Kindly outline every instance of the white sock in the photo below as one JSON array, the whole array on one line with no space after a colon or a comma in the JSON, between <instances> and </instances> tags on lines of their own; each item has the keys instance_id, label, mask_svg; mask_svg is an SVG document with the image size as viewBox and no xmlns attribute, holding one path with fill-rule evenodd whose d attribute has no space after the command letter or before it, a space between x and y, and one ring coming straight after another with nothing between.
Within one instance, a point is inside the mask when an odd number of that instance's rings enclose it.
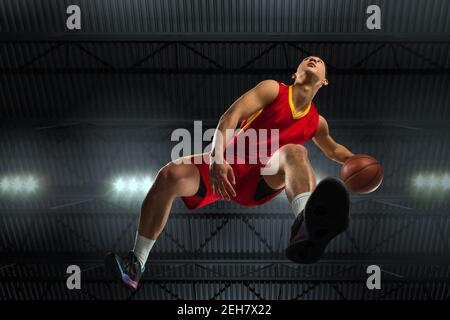
<instances>
[{"instance_id":1,"label":"white sock","mask_svg":"<svg viewBox=\"0 0 450 320\"><path fill-rule=\"evenodd\" d=\"M305 207L308 200L312 192L304 192L295 196L291 203L291 205L295 218L300 214Z\"/></svg>"},{"instance_id":2,"label":"white sock","mask_svg":"<svg viewBox=\"0 0 450 320\"><path fill-rule=\"evenodd\" d=\"M144 267L147 260L149 254L156 240L146 238L146 237L142 236L137 233L136 236L135 243L133 251L136 256L138 259L141 265L141 267Z\"/></svg>"}]
</instances>

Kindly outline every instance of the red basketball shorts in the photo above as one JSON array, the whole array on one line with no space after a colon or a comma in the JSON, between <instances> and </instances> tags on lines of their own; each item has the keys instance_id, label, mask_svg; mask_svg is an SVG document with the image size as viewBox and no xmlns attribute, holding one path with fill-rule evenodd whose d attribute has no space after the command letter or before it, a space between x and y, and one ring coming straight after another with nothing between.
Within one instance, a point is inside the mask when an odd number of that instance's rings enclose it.
<instances>
[{"instance_id":1,"label":"red basketball shorts","mask_svg":"<svg viewBox=\"0 0 450 320\"><path fill-rule=\"evenodd\" d=\"M256 190L261 177L261 164L230 164L235 176L236 184L233 186L237 195L231 198L232 201L245 206L255 206L263 204L275 198L283 189L274 190L269 194L261 198L255 198ZM190 158L192 163L199 169L200 177L207 191L201 196L182 197L182 199L188 208L191 209L199 208L219 200L219 196L215 193L211 193L209 174L209 164L205 162L203 154L191 156Z\"/></svg>"}]
</instances>

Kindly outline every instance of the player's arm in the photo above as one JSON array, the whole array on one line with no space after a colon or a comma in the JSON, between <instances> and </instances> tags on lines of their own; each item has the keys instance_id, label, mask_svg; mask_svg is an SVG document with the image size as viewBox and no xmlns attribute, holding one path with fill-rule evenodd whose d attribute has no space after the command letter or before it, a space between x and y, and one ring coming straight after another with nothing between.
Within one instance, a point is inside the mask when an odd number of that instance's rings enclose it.
<instances>
[{"instance_id":1,"label":"player's arm","mask_svg":"<svg viewBox=\"0 0 450 320\"><path fill-rule=\"evenodd\" d=\"M319 116L319 125L316 133L313 139L314 143L318 146L327 157L341 164L343 164L346 160L354 155L353 153L344 146L338 143L330 136L328 124L326 120L321 116Z\"/></svg>"},{"instance_id":2,"label":"player's arm","mask_svg":"<svg viewBox=\"0 0 450 320\"><path fill-rule=\"evenodd\" d=\"M217 126L213 141L213 147L211 152L212 156L222 157L223 155L224 147L231 137L226 137L226 129L236 129L239 122L258 111L266 105L275 100L279 90L278 83L274 80L264 80L237 99L225 112L220 119ZM222 137L222 139L218 139L219 133Z\"/></svg>"},{"instance_id":3,"label":"player's arm","mask_svg":"<svg viewBox=\"0 0 450 320\"><path fill-rule=\"evenodd\" d=\"M278 95L279 87L278 83L274 80L264 80L237 99L226 111L220 118L213 139L212 148L210 156L211 157L210 174L212 191L217 193L222 197L228 199L230 195L236 195L230 181L234 182L234 176L230 166L226 164L223 158L224 154L224 149L228 141L232 136L227 137L226 133L227 129L235 130L239 122L263 108L266 105L274 101Z\"/></svg>"}]
</instances>

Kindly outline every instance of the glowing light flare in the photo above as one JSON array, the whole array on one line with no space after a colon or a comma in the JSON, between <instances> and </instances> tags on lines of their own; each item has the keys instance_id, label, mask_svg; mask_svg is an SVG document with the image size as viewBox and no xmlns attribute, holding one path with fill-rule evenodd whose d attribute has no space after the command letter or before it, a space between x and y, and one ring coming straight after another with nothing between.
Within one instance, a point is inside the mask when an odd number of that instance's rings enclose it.
<instances>
[{"instance_id":1,"label":"glowing light flare","mask_svg":"<svg viewBox=\"0 0 450 320\"><path fill-rule=\"evenodd\" d=\"M450 174L447 173L443 174L439 174L433 173L431 174L419 174L413 178L413 185L419 190L450 191Z\"/></svg>"},{"instance_id":2,"label":"glowing light flare","mask_svg":"<svg viewBox=\"0 0 450 320\"><path fill-rule=\"evenodd\" d=\"M39 187L38 179L33 176L15 176L5 176L0 178L0 189L2 193L17 194L29 194L35 192Z\"/></svg>"},{"instance_id":3,"label":"glowing light flare","mask_svg":"<svg viewBox=\"0 0 450 320\"><path fill-rule=\"evenodd\" d=\"M6 177L3 177L0 183L0 189L4 192L8 191L10 188L11 184L10 180Z\"/></svg>"},{"instance_id":4,"label":"glowing light flare","mask_svg":"<svg viewBox=\"0 0 450 320\"><path fill-rule=\"evenodd\" d=\"M441 180L441 186L445 191L450 190L450 175L448 174L447 174L443 176Z\"/></svg>"},{"instance_id":5,"label":"glowing light flare","mask_svg":"<svg viewBox=\"0 0 450 320\"><path fill-rule=\"evenodd\" d=\"M125 190L125 185L126 187L124 180L122 178L118 178L114 183L114 188L116 192L121 192Z\"/></svg>"},{"instance_id":6,"label":"glowing light flare","mask_svg":"<svg viewBox=\"0 0 450 320\"><path fill-rule=\"evenodd\" d=\"M126 196L140 195L147 192L150 188L154 180L149 176L121 176L116 178L113 182L113 190L118 194L122 194Z\"/></svg>"}]
</instances>

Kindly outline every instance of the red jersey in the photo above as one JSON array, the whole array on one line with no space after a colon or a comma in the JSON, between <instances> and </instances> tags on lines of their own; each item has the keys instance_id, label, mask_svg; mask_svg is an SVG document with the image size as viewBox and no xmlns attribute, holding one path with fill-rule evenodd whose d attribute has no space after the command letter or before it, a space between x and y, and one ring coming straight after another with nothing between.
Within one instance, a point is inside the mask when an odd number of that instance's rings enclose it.
<instances>
[{"instance_id":1,"label":"red jersey","mask_svg":"<svg viewBox=\"0 0 450 320\"><path fill-rule=\"evenodd\" d=\"M308 106L304 112L296 112L292 98L292 86L288 86L279 82L279 91L275 100L241 122L240 133L233 137L227 145L225 153L225 158L229 163L235 175L236 181L234 188L237 196L231 199L238 204L249 206L260 205L276 197L283 189L277 191L260 199L255 198L256 190L261 174L261 168L265 165L272 154L280 148L287 144L303 144L314 136L318 127L319 115L313 103ZM220 196L211 192L209 176L209 164L204 162L204 158L202 154L191 157L198 169L205 189L203 193L189 197L181 197L189 209L198 208L218 200ZM243 156L238 155L239 147L245 152ZM250 138L252 131L256 134L257 138ZM262 160L260 152L261 146L264 150ZM273 134L272 130L278 130L278 134ZM266 136L260 133L266 129ZM278 140L278 145L273 141ZM273 148L274 144L278 147Z\"/></svg>"},{"instance_id":2,"label":"red jersey","mask_svg":"<svg viewBox=\"0 0 450 320\"><path fill-rule=\"evenodd\" d=\"M241 122L240 128L242 130L227 144L227 149L233 149L236 155L238 145L245 146L245 161L240 157L233 155L233 159L240 158L242 162L249 164L255 164L255 160L264 164L266 161L261 160L261 147L264 147L262 154L268 158L277 150L287 144L303 144L312 138L315 134L317 130L319 121L319 114L313 102L302 112L297 112L294 106L292 96L292 87L279 82L279 91L275 100ZM247 134L247 140L244 145L244 141L238 142L242 135L251 129L255 130L257 136L257 140L254 139L248 144L251 135ZM274 129L278 129L278 134L274 134ZM250 146L252 142L257 144L252 146L252 151ZM260 129L266 129L266 134L261 134L264 130ZM274 139L278 139L278 147L274 140Z\"/></svg>"}]
</instances>

